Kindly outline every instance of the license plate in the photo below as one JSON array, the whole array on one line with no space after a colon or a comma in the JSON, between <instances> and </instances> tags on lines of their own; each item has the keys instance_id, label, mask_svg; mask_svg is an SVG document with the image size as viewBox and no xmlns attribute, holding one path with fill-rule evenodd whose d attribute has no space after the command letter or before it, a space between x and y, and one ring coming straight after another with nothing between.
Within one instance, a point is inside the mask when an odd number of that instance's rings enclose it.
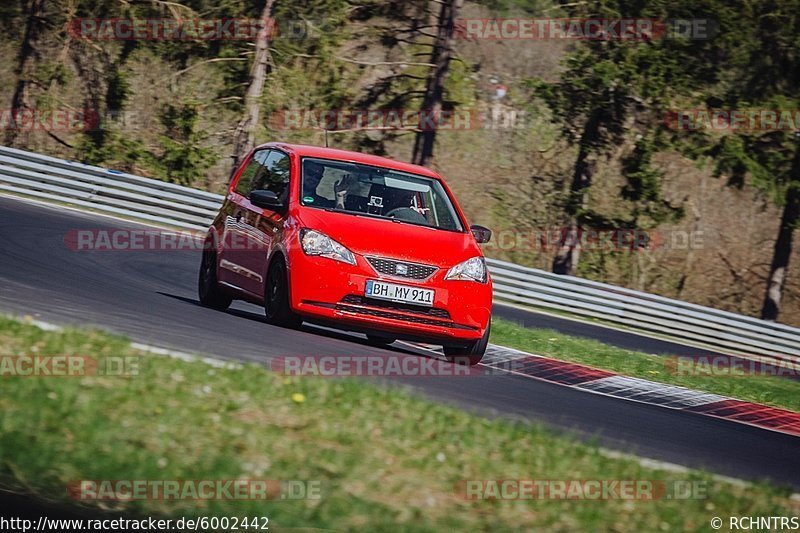
<instances>
[{"instance_id":1,"label":"license plate","mask_svg":"<svg viewBox=\"0 0 800 533\"><path fill-rule=\"evenodd\" d=\"M371 280L367 280L366 285L365 296L378 299L393 301L431 307L433 304L435 291L433 290Z\"/></svg>"}]
</instances>

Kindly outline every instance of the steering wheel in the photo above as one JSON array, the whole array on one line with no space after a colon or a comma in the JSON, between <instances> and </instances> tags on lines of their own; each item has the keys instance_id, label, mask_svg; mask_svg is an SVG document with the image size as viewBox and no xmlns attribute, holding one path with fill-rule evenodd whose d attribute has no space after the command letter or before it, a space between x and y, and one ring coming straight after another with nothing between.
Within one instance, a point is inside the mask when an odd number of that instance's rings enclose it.
<instances>
[{"instance_id":1,"label":"steering wheel","mask_svg":"<svg viewBox=\"0 0 800 533\"><path fill-rule=\"evenodd\" d=\"M396 218L410 222L417 223L428 224L426 217L417 211L409 207L398 207L387 212L385 217Z\"/></svg>"}]
</instances>

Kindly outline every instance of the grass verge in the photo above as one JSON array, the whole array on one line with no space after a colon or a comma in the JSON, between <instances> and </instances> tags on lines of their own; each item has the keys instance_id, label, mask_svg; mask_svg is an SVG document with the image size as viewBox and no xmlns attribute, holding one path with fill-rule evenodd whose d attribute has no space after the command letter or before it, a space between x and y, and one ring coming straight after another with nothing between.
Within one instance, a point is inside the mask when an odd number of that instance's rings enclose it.
<instances>
[{"instance_id":1,"label":"grass verge","mask_svg":"<svg viewBox=\"0 0 800 533\"><path fill-rule=\"evenodd\" d=\"M584 364L622 374L714 393L800 412L800 381L781 377L758 375L739 375L737 371L690 374L676 371L668 365L668 359L662 355L654 355L615 347L593 340L562 334L553 330L528 328L507 320L493 319L491 341L497 344L566 361Z\"/></svg>"},{"instance_id":2,"label":"grass verge","mask_svg":"<svg viewBox=\"0 0 800 533\"><path fill-rule=\"evenodd\" d=\"M506 531L533 528L557 530L665 531L702 528L716 515L788 515L793 505L788 490L764 484L742 487L716 481L704 473L675 474L644 467L635 461L605 457L597 448L538 426L488 419L427 401L394 387L380 387L357 380L314 378L287 378L259 367L223 368L138 353L122 338L95 331L70 330L50 332L20 321L0 317L0 355L49 354L140 358L136 376L31 377L0 376L0 484L3 488L82 508L83 512L175 517L186 516L269 517L271 530L294 527L407 531L465 529ZM258 479L319 481L322 498L286 501L240 500L88 502L71 501L64 490L71 480L203 480ZM707 497L684 500L624 501L465 500L456 488L461 481L498 479L695 481L703 486Z\"/></svg>"}]
</instances>

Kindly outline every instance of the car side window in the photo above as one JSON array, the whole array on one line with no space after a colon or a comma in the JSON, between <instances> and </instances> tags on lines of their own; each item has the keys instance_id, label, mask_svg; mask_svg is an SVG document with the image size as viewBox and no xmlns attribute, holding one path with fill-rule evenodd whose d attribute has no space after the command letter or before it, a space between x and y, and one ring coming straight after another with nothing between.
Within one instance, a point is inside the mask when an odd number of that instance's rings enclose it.
<instances>
[{"instance_id":1,"label":"car side window","mask_svg":"<svg viewBox=\"0 0 800 533\"><path fill-rule=\"evenodd\" d=\"M242 172L235 187L235 192L243 196L248 196L258 183L266 171L265 167L265 163L270 154L271 150L260 150L254 154Z\"/></svg>"},{"instance_id":2,"label":"car side window","mask_svg":"<svg viewBox=\"0 0 800 533\"><path fill-rule=\"evenodd\" d=\"M288 194L290 177L290 160L289 156L277 150L273 150L266 159L263 167L264 171L260 173L254 178L252 190L266 190L274 192L279 199L285 200Z\"/></svg>"}]
</instances>

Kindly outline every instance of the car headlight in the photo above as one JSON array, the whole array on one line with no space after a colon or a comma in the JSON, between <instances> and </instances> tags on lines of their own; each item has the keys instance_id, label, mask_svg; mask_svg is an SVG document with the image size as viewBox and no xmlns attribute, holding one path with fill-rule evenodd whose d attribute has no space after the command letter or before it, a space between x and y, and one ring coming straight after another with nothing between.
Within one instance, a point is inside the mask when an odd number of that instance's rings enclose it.
<instances>
[{"instance_id":1,"label":"car headlight","mask_svg":"<svg viewBox=\"0 0 800 533\"><path fill-rule=\"evenodd\" d=\"M322 233L308 229L302 229L300 233L301 246L303 250L307 255L316 256L320 256L347 263L352 265L356 265L355 257L353 253L341 244Z\"/></svg>"},{"instance_id":2,"label":"car headlight","mask_svg":"<svg viewBox=\"0 0 800 533\"><path fill-rule=\"evenodd\" d=\"M486 283L487 279L487 271L484 257L473 257L451 268L445 277L446 280L459 280L474 281L482 283Z\"/></svg>"}]
</instances>

